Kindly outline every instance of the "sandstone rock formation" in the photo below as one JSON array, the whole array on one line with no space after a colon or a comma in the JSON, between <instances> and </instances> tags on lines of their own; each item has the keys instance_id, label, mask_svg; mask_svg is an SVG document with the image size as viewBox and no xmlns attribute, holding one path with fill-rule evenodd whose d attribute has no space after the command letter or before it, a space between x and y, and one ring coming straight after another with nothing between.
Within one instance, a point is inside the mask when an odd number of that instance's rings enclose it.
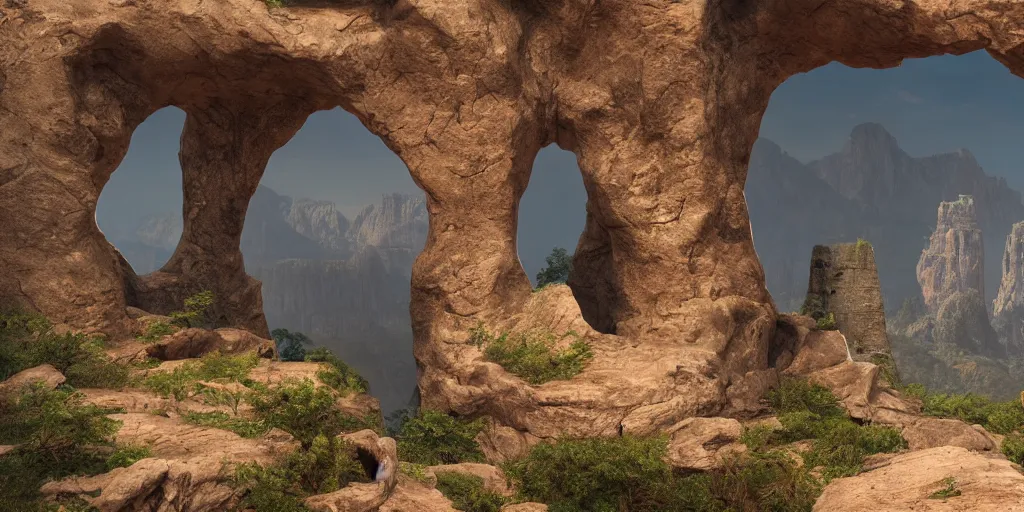
<instances>
[{"instance_id":1,"label":"sandstone rock formation","mask_svg":"<svg viewBox=\"0 0 1024 512\"><path fill-rule=\"evenodd\" d=\"M912 452L894 457L883 467L853 477L836 479L827 486L813 508L814 512L858 512L868 510L881 512L936 511L1017 512L1024 511L1024 476L1008 461L977 454L958 447L939 447L926 450ZM949 486L950 478L960 494L944 499L933 494Z\"/></svg>"},{"instance_id":2,"label":"sandstone rock formation","mask_svg":"<svg viewBox=\"0 0 1024 512\"><path fill-rule=\"evenodd\" d=\"M922 252L917 268L917 277L920 284L925 304L932 313L936 313L943 304L953 293L974 290L984 297L984 246L981 231L976 220L976 212L973 197L962 195L957 201L940 203L936 228L932 235L928 246Z\"/></svg>"},{"instance_id":3,"label":"sandstone rock formation","mask_svg":"<svg viewBox=\"0 0 1024 512\"><path fill-rule=\"evenodd\" d=\"M857 361L870 361L874 359L891 360L891 351L886 331L885 313L873 249L870 243L859 241L855 243L839 244L829 246L815 246L812 251L810 275L805 305L813 318L821 318L830 314L834 316L836 328L845 336L850 354Z\"/></svg>"},{"instance_id":4,"label":"sandstone rock formation","mask_svg":"<svg viewBox=\"0 0 1024 512\"><path fill-rule=\"evenodd\" d=\"M1002 261L1002 278L997 296L993 303L992 313L994 326L1001 342L1005 345L1008 352L1013 355L1024 354L1024 222L1020 222L1013 225L1013 229L1007 238Z\"/></svg>"},{"instance_id":5,"label":"sandstone rock formation","mask_svg":"<svg viewBox=\"0 0 1024 512\"><path fill-rule=\"evenodd\" d=\"M411 311L423 404L468 415L489 414L503 425L544 438L558 434L611 435L626 427L641 432L672 425L687 417L724 413L731 388L754 390L764 379L775 314L751 240L744 195L745 167L771 92L789 76L835 61L854 66L895 67L903 58L986 49L1016 72L1024 73L1024 5L1010 0L993 1L977 12L931 0L908 3L791 1L536 3L407 1L273 10L257 0L163 3L38 0L4 5L0 30L0 185L0 217L11 221L0 234L0 301L21 303L67 325L123 336L126 305L164 314L201 288L221 297L216 313L227 324L267 336L259 283L246 274L239 245L246 209L271 153L291 137L311 112L342 106L357 116L403 160L426 195L431 224L425 247L413 266ZM94 222L96 198L126 150L132 131L147 115L170 104L187 112L180 153L184 191L184 228L173 257L159 272L138 277L99 232ZM587 225L575 254L571 296L559 291L534 294L515 252L516 211L538 149L553 142L577 154L588 192ZM575 303L557 310L596 327L583 333L597 354L588 370L573 380L532 387L482 359L476 347L463 343L478 321L503 330L534 323L550 305Z\"/></svg>"},{"instance_id":6,"label":"sandstone rock formation","mask_svg":"<svg viewBox=\"0 0 1024 512\"><path fill-rule=\"evenodd\" d=\"M50 364L45 364L40 366L27 369L13 375L0 383L0 400L20 393L25 387L37 384L49 389L54 389L66 381L66 377Z\"/></svg>"}]
</instances>

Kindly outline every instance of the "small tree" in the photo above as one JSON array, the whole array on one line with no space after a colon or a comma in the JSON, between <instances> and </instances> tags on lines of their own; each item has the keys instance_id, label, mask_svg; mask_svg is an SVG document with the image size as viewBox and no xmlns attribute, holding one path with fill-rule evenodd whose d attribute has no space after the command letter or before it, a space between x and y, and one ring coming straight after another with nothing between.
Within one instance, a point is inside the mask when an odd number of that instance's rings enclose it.
<instances>
[{"instance_id":1,"label":"small tree","mask_svg":"<svg viewBox=\"0 0 1024 512\"><path fill-rule=\"evenodd\" d=\"M555 247L552 251L546 258L547 267L543 268L537 275L537 287L540 288L552 283L565 283L568 279L571 271L572 257L564 248Z\"/></svg>"},{"instance_id":2,"label":"small tree","mask_svg":"<svg viewBox=\"0 0 1024 512\"><path fill-rule=\"evenodd\" d=\"M272 337L276 343L278 352L282 361L304 361L306 357L306 352L305 345L312 345L312 340L300 332L290 332L288 329L274 329L271 333Z\"/></svg>"}]
</instances>

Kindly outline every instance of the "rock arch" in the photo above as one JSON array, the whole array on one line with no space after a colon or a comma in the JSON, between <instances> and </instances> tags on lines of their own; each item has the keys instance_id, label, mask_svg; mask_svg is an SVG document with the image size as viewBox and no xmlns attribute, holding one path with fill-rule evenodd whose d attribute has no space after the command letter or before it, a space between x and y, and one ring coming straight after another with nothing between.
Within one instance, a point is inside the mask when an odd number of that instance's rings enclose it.
<instances>
[{"instance_id":1,"label":"rock arch","mask_svg":"<svg viewBox=\"0 0 1024 512\"><path fill-rule=\"evenodd\" d=\"M986 49L1017 74L1024 76L1024 5L1014 1L906 0L716 0L658 1L406 0L270 9L258 0L167 1L34 0L0 8L0 214L0 300L24 304L73 327L123 336L124 307L134 304L160 312L200 283L215 287L227 322L265 334L257 283L243 273L238 241L247 202L272 151L287 141L311 112L342 105L401 157L428 198L431 235L413 270L412 315L423 402L463 414L488 414L523 438L651 431L692 415L741 414L771 377L767 354L775 313L751 239L743 189L750 151L771 92L789 76L836 60L852 66L894 67L904 58ZM135 276L94 225L94 209L99 192L127 148L131 132L148 114L170 104L189 113L180 151L185 181L186 232L170 263L150 276ZM552 142L577 153L589 197L587 226L576 252L573 291L581 304L577 309L564 287L534 295L514 251L516 211L538 149ZM475 348L461 343L477 320L503 327L575 327L595 343L597 355L590 369L574 380L531 387L481 359Z\"/></svg>"}]
</instances>

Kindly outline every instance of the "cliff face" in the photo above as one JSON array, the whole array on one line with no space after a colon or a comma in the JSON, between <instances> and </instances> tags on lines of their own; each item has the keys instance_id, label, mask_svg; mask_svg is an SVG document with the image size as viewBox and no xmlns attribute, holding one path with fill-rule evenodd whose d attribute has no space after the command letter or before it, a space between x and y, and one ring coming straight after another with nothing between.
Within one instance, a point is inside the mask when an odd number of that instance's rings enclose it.
<instances>
[{"instance_id":1,"label":"cliff face","mask_svg":"<svg viewBox=\"0 0 1024 512\"><path fill-rule=\"evenodd\" d=\"M806 165L781 153L776 144L759 141L753 148L746 189L755 243L765 268L767 285L782 309L792 309L795 298L802 298L805 288L802 271L793 272L792 262L803 261L812 246L862 238L873 242L885 302L893 308L919 294L915 271L919 256L935 226L935 204L955 200L962 194L973 196L977 225L985 235L983 247L984 288L990 299L999 285L999 261L1003 241L1013 224L1024 217L1020 193L1009 188L1003 179L987 176L967 150L921 158L910 157L899 146L895 138L879 125L870 123L854 127L846 145L838 152Z\"/></svg>"},{"instance_id":2,"label":"cliff face","mask_svg":"<svg viewBox=\"0 0 1024 512\"><path fill-rule=\"evenodd\" d=\"M993 322L1000 339L1005 345L1008 352L1012 355L1019 355L1024 354L1024 221L1013 225L1011 233L1006 239L1002 262L1002 278L997 296L993 303Z\"/></svg>"},{"instance_id":3,"label":"cliff face","mask_svg":"<svg viewBox=\"0 0 1024 512\"><path fill-rule=\"evenodd\" d=\"M957 201L940 203L938 210L937 226L930 239L930 243L921 254L916 273L921 289L925 304L932 313L936 313L948 297L958 292L973 290L984 298L984 247L981 230L976 221L975 204L971 196L961 196Z\"/></svg>"}]
</instances>

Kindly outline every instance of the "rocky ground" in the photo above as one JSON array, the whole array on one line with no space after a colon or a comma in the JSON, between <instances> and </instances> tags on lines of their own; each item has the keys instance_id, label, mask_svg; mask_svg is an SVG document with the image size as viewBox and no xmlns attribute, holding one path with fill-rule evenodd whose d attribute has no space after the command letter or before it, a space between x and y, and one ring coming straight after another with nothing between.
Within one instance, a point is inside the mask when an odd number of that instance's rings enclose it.
<instances>
[{"instance_id":1,"label":"rocky ground","mask_svg":"<svg viewBox=\"0 0 1024 512\"><path fill-rule=\"evenodd\" d=\"M337 432L337 438L355 449L349 456L371 474L381 462L401 468L375 483L368 474L333 491L303 497L304 507L319 511L436 511L461 510L438 487L439 475L458 473L478 478L483 490L500 497L501 511L546 511L547 505L527 502L513 480L505 475L502 462L521 456L540 440L527 440L501 427L485 429L476 437L486 460L425 466L400 463L396 440L383 434L378 402L366 394L332 388L323 363L276 361L272 342L240 331L172 328L173 332L149 339L140 338L106 351L116 364L134 364L134 382L120 389L78 388L84 402L113 411L108 417L119 422L114 438L118 446L146 446L146 456L122 467L89 476L74 476L45 482L40 493L49 499L76 497L100 511L159 510L200 511L229 509L266 510L246 500L259 490L239 483L232 469L254 463L268 468L309 444L294 422L252 434L237 426L256 419L267 403L241 397L254 390L275 390L308 379L314 389L330 390L332 409L366 421ZM1000 511L1024 510L1024 474L1000 452L1004 437L955 419L922 416L920 402L889 386L873 363L852 361L840 331L819 330L810 317L783 315L778 321L773 347L774 381L798 378L829 388L855 423L893 427L905 441L896 452L871 455L854 476L828 479L812 510L957 510ZM789 420L753 395L748 409L760 412L742 417L689 417L662 429L668 439L664 459L678 474L712 474L762 452L748 440L752 431L783 431ZM10 400L34 382L50 390L66 385L66 377L49 364L20 371L0 384L0 397ZM219 378L176 387L173 378L219 357L254 358L237 378ZM134 312L137 332L171 319ZM799 460L811 441L801 441L781 447ZM237 422L205 423L195 418L215 415ZM299 421L327 421L318 416ZM1 453L14 452L18 447L8 446Z\"/></svg>"}]
</instances>

